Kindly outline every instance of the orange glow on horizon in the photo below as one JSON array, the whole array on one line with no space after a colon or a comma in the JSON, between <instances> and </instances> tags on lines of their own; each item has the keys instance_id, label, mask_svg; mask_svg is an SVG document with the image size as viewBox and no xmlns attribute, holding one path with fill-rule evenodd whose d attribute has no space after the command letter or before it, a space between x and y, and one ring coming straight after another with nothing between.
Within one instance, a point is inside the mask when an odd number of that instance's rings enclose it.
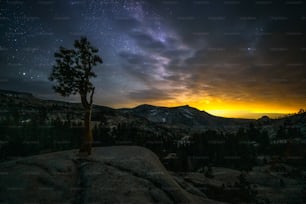
<instances>
[{"instance_id":1,"label":"orange glow on horizon","mask_svg":"<svg viewBox=\"0 0 306 204\"><path fill-rule=\"evenodd\" d=\"M257 119L265 115L271 118L277 118L286 115L298 112L300 108L304 108L303 106L299 106L299 104L285 103L285 102L281 104L273 102L260 102L254 101L226 100L222 100L218 98L207 97L206 99L198 99L195 97L182 97L175 100L166 100L160 101L144 102L147 104L158 106L173 107L187 105L209 113L213 115L218 116L230 118L240 118ZM127 107L134 107L144 103L130 103ZM125 107L128 105L126 103Z\"/></svg>"}]
</instances>

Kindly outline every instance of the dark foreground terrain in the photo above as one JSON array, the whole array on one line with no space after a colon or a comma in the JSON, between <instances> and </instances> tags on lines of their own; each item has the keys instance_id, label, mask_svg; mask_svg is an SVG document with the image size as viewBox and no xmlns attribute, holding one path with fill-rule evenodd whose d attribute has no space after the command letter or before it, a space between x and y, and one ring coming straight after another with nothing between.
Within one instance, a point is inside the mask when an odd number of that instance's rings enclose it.
<instances>
[{"instance_id":1,"label":"dark foreground terrain","mask_svg":"<svg viewBox=\"0 0 306 204\"><path fill-rule=\"evenodd\" d=\"M17 160L0 163L0 201L4 203L103 203L107 204L120 203L219 203L209 199L202 193L198 190L184 189L163 166L155 154L149 150L141 147L131 146L119 146L115 147L95 148L91 156L82 158L76 156L76 150L58 152L29 157Z\"/></svg>"},{"instance_id":2,"label":"dark foreground terrain","mask_svg":"<svg viewBox=\"0 0 306 204\"><path fill-rule=\"evenodd\" d=\"M200 172L168 172L161 163L156 155L146 148L134 146L114 146L108 147L94 148L92 156L86 157L77 156L77 150L71 150L33 156L0 163L0 203L103 203L107 204L120 203L222 203L218 200L229 198L231 202L240 203L245 194L251 193L251 189L256 192L256 199L247 201L247 203L303 203L303 180L282 174L270 166L254 167L252 171L248 172L245 177L241 176L241 172L233 169L212 167L213 172L210 176ZM279 169L291 167L283 165L278 165ZM252 186L256 186L253 190Z\"/></svg>"}]
</instances>

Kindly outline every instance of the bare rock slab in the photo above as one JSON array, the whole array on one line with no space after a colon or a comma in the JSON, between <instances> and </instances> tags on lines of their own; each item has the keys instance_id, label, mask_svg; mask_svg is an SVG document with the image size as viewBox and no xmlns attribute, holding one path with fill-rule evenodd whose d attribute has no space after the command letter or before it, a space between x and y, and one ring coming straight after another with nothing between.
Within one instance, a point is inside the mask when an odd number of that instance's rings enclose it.
<instances>
[{"instance_id":1,"label":"bare rock slab","mask_svg":"<svg viewBox=\"0 0 306 204\"><path fill-rule=\"evenodd\" d=\"M94 148L91 156L86 157L77 155L77 150L72 150L52 153L28 157L12 161L0 163L0 203L106 203L166 203L218 203L205 197L200 194L192 194L179 185L163 166L156 155L148 149L135 146L115 146L111 147L106 147Z\"/></svg>"}]
</instances>

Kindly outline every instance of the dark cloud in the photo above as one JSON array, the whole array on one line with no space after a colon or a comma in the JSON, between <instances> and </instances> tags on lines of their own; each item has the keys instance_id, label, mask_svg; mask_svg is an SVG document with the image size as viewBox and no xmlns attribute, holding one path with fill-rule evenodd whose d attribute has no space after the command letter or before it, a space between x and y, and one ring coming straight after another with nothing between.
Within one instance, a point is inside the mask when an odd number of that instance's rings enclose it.
<instances>
[{"instance_id":1,"label":"dark cloud","mask_svg":"<svg viewBox=\"0 0 306 204\"><path fill-rule=\"evenodd\" d=\"M123 70L135 79L139 80L145 85L152 86L150 85L156 83L155 78L154 80L154 75L157 69L156 64L159 62L151 56L147 56L129 53L125 52L120 52L120 57L126 62L121 65Z\"/></svg>"},{"instance_id":2,"label":"dark cloud","mask_svg":"<svg viewBox=\"0 0 306 204\"><path fill-rule=\"evenodd\" d=\"M155 39L150 35L145 33L146 32L133 31L135 32L131 32L130 35L134 40L135 38L136 43L141 47L147 49L158 50L158 49L160 50L165 48L165 45L161 42Z\"/></svg>"},{"instance_id":3,"label":"dark cloud","mask_svg":"<svg viewBox=\"0 0 306 204\"><path fill-rule=\"evenodd\" d=\"M174 99L169 93L168 91L152 88L153 89L142 90L132 91L128 93L128 96L129 98L134 100L137 101L145 102L165 100Z\"/></svg>"},{"instance_id":4,"label":"dark cloud","mask_svg":"<svg viewBox=\"0 0 306 204\"><path fill-rule=\"evenodd\" d=\"M180 49L176 48L178 49L166 49L162 50L162 55L172 60L175 59L181 59L179 58L184 57L186 56L191 52L190 49Z\"/></svg>"},{"instance_id":5,"label":"dark cloud","mask_svg":"<svg viewBox=\"0 0 306 204\"><path fill-rule=\"evenodd\" d=\"M153 64L157 63L157 60L150 56L146 56L144 55L131 53L124 51L123 51L119 53L119 55L122 59L130 64L135 65L140 65Z\"/></svg>"},{"instance_id":6,"label":"dark cloud","mask_svg":"<svg viewBox=\"0 0 306 204\"><path fill-rule=\"evenodd\" d=\"M305 85L306 68L305 60L301 56L301 51L294 50L294 51L271 49L264 47L259 47L255 50L240 49L232 47L235 51L226 48L212 47L197 50L193 55L181 62L173 61L168 65L167 69L172 71L173 74L164 79L169 80L173 84L184 86L190 93L190 95L200 94L219 97L225 95L229 98L245 98L246 101L249 98L260 100L273 101L281 104L283 95L285 92L288 98L294 98L302 103L305 99L305 91L302 87ZM274 43L272 42L264 44L267 46Z\"/></svg>"}]
</instances>

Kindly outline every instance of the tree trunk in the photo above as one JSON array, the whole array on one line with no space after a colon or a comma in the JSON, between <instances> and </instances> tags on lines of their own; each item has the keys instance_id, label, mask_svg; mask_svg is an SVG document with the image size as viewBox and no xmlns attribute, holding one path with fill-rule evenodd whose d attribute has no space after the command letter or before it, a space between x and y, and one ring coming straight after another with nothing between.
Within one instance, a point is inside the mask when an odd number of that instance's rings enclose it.
<instances>
[{"instance_id":1,"label":"tree trunk","mask_svg":"<svg viewBox=\"0 0 306 204\"><path fill-rule=\"evenodd\" d=\"M82 153L87 153L89 156L91 153L91 149L93 141L93 138L91 128L91 118L92 110L93 96L95 88L94 87L91 91L89 102L87 100L87 96L82 94L81 95L81 101L83 106L85 110L84 121L84 127L85 125L84 132L84 138L80 141L82 141L80 149L81 154Z\"/></svg>"},{"instance_id":2,"label":"tree trunk","mask_svg":"<svg viewBox=\"0 0 306 204\"><path fill-rule=\"evenodd\" d=\"M91 153L91 147L93 142L93 138L91 128L91 114L92 110L91 107L86 109L85 108L84 125L84 136L82 140L81 139L82 143L80 148L80 152L85 153L87 153L89 156Z\"/></svg>"}]
</instances>

